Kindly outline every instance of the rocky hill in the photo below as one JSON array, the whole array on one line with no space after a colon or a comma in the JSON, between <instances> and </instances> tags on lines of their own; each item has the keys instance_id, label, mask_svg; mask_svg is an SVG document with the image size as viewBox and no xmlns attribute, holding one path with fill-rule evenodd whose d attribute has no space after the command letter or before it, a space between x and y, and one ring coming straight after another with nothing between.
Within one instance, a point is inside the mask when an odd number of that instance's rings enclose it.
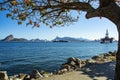
<instances>
[{"instance_id":1,"label":"rocky hill","mask_svg":"<svg viewBox=\"0 0 120 80\"><path fill-rule=\"evenodd\" d=\"M10 41L19 42L25 42L29 40L22 38L14 38L14 36L12 35L8 35L8 36L1 40L0 41L7 42L12 42Z\"/></svg>"},{"instance_id":2,"label":"rocky hill","mask_svg":"<svg viewBox=\"0 0 120 80\"><path fill-rule=\"evenodd\" d=\"M14 39L14 36L12 35L10 35L1 40L2 41L10 41Z\"/></svg>"}]
</instances>

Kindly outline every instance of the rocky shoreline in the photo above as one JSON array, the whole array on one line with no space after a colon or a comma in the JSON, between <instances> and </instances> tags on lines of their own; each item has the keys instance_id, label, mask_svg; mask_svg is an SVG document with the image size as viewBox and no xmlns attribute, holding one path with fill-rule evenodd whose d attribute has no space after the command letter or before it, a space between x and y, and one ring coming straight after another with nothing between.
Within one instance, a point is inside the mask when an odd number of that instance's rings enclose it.
<instances>
[{"instance_id":1,"label":"rocky shoreline","mask_svg":"<svg viewBox=\"0 0 120 80\"><path fill-rule=\"evenodd\" d=\"M27 74L21 73L11 76L9 76L7 75L7 71L0 71L0 80L41 80L41 78L44 78L56 75L59 75L73 71L81 70L87 66L89 67L90 66L95 64L99 64L108 62L115 61L116 59L116 51L113 52L109 51L111 52L101 54L97 56L93 56L91 59L81 60L82 59L72 57L68 58L66 62L60 66L62 67L57 71L54 72L56 73L50 73L42 70L40 71L36 70L32 70L31 74Z\"/></svg>"}]
</instances>

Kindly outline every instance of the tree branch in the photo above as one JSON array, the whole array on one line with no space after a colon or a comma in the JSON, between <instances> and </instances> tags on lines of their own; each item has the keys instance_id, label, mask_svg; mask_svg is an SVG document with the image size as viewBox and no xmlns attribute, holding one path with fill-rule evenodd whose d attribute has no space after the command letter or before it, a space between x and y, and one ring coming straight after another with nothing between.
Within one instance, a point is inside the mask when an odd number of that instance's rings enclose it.
<instances>
[{"instance_id":1,"label":"tree branch","mask_svg":"<svg viewBox=\"0 0 120 80\"><path fill-rule=\"evenodd\" d=\"M69 3L62 3L58 5L51 5L41 6L37 6L32 10L40 10L53 9L57 8L62 9L68 9L77 10L88 11L86 12L91 11L95 10L94 9L90 4L83 2L73 2Z\"/></svg>"}]
</instances>

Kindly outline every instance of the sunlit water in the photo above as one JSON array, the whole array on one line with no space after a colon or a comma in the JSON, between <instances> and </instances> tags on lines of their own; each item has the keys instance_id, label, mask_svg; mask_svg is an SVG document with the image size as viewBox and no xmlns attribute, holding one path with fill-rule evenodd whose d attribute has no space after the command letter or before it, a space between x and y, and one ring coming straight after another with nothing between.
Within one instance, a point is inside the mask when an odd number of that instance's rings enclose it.
<instances>
[{"instance_id":1,"label":"sunlit water","mask_svg":"<svg viewBox=\"0 0 120 80\"><path fill-rule=\"evenodd\" d=\"M76 42L56 43L58 42L54 43L50 42L46 43L40 43L36 42L32 43L25 42L27 43L19 42L0 42L0 70L4 70L8 71L8 74L11 75L19 73L30 73L33 69L44 70L51 72L52 72L60 68L61 64L65 62L67 58L72 57L77 57L83 59L91 58L92 56L97 55L103 53L105 53L109 51L113 51L117 50L117 42L115 42L108 44L101 44L98 42Z\"/></svg>"}]
</instances>

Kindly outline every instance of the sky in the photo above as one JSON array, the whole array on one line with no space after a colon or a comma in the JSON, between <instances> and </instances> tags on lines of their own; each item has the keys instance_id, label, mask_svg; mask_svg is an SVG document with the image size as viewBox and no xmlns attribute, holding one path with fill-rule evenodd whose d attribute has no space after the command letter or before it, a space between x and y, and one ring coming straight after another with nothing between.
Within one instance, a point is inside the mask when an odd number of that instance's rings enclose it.
<instances>
[{"instance_id":1,"label":"sky","mask_svg":"<svg viewBox=\"0 0 120 80\"><path fill-rule=\"evenodd\" d=\"M63 27L57 27L49 28L49 26L45 26L44 24L39 28L32 28L32 26L27 26L27 28L25 23L21 24L23 25L18 25L16 21L9 19L11 18L6 18L5 12L0 12L0 39L2 39L11 34L16 38L25 38L29 40L32 39L37 39L35 38L44 39L51 40L58 36L59 37L67 37L82 38L86 38L92 40L99 39L105 37L106 29L108 29L109 35L109 37L113 37L114 39L118 40L118 35L116 26L110 21L108 19L104 18L100 19L99 17L88 19L85 18L85 13L82 13L80 16L80 17L79 21L71 24L72 25L67 25Z\"/></svg>"}]
</instances>

